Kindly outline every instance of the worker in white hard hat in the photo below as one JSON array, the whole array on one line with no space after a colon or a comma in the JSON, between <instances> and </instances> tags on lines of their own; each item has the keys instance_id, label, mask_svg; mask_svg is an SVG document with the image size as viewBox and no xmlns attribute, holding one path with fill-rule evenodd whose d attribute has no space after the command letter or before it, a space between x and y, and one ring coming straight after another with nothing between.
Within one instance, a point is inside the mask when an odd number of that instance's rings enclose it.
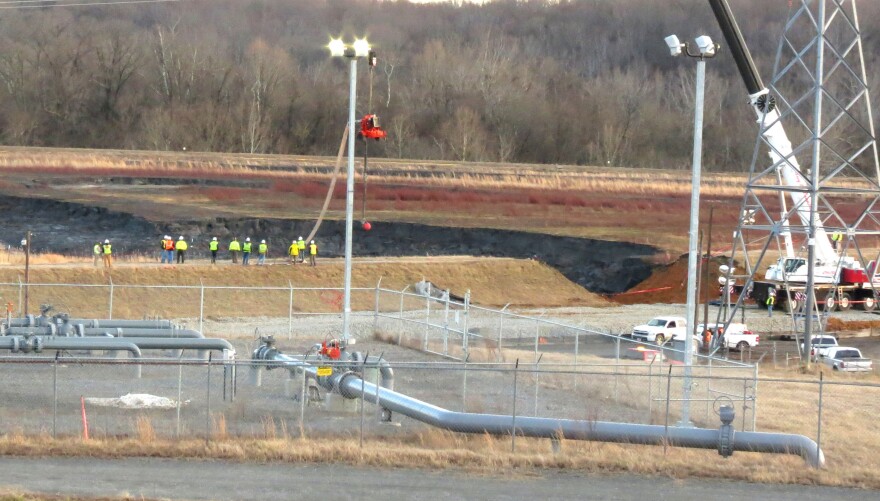
<instances>
[{"instance_id":1,"label":"worker in white hard hat","mask_svg":"<svg viewBox=\"0 0 880 501\"><path fill-rule=\"evenodd\" d=\"M174 260L174 255L175 243L170 235L165 235L162 243L163 249L162 263L173 264Z\"/></svg>"},{"instance_id":2,"label":"worker in white hard hat","mask_svg":"<svg viewBox=\"0 0 880 501\"><path fill-rule=\"evenodd\" d=\"M246 267L249 263L249 258L252 248L252 244L249 236L245 241L242 247L242 265Z\"/></svg>"},{"instance_id":3,"label":"worker in white hard hat","mask_svg":"<svg viewBox=\"0 0 880 501\"><path fill-rule=\"evenodd\" d=\"M266 240L262 240L258 247L258 266L261 266L265 264L265 262L268 250L268 245L266 244Z\"/></svg>"},{"instance_id":4,"label":"worker in white hard hat","mask_svg":"<svg viewBox=\"0 0 880 501\"><path fill-rule=\"evenodd\" d=\"M175 246L177 258L177 264L183 264L185 261L185 253L188 248L188 245L183 236L180 236Z\"/></svg>"},{"instance_id":5,"label":"worker in white hard hat","mask_svg":"<svg viewBox=\"0 0 880 501\"><path fill-rule=\"evenodd\" d=\"M211 253L211 264L216 264L216 260L217 254L219 247L219 243L217 237L213 237L209 244L209 249Z\"/></svg>"},{"instance_id":6,"label":"worker in white hard hat","mask_svg":"<svg viewBox=\"0 0 880 501\"><path fill-rule=\"evenodd\" d=\"M299 261L299 257L300 253L298 244L296 240L292 240L292 242L288 249L288 253L291 264L295 264Z\"/></svg>"},{"instance_id":7,"label":"worker in white hard hat","mask_svg":"<svg viewBox=\"0 0 880 501\"><path fill-rule=\"evenodd\" d=\"M314 240L311 240L309 247L309 252L310 266L316 266L316 256L318 251L317 249L317 245Z\"/></svg>"},{"instance_id":8,"label":"worker in white hard hat","mask_svg":"<svg viewBox=\"0 0 880 501\"><path fill-rule=\"evenodd\" d=\"M112 255L112 247L110 243L109 239L105 239L102 249L103 253L102 254L103 263L105 268L112 268L112 260L111 262Z\"/></svg>"},{"instance_id":9,"label":"worker in white hard hat","mask_svg":"<svg viewBox=\"0 0 880 501\"><path fill-rule=\"evenodd\" d=\"M299 236L298 241L297 239L297 244L299 251L300 258L300 262L303 263L305 259L305 254L306 244L302 236Z\"/></svg>"}]
</instances>

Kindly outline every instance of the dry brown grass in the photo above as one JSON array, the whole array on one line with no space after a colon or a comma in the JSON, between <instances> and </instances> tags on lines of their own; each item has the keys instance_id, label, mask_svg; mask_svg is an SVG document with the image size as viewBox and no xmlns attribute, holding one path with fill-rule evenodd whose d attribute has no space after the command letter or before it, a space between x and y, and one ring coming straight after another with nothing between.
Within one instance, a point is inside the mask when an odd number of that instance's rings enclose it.
<instances>
[{"instance_id":1,"label":"dry brown grass","mask_svg":"<svg viewBox=\"0 0 880 501\"><path fill-rule=\"evenodd\" d=\"M156 440L148 443L135 439L104 439L85 441L75 438L50 439L8 435L0 438L0 455L40 456L50 453L55 456L114 458L147 457L302 463L329 462L384 468L460 469L476 473L496 473L515 470L521 473L551 469L585 472L619 472L666 476L675 478L704 477L749 481L878 488L880 484L876 474L867 475L859 468L856 473L838 469L814 471L804 468L802 459L783 455L739 453L728 459L721 458L711 450L696 450L670 447L664 456L663 447L569 441L563 441L561 453L551 453L549 440L517 439L517 452L510 452L510 439L480 435L461 435L435 429L399 438L365 441L363 449L359 448L357 440L329 437L303 439L291 438L215 439L206 445L204 440Z\"/></svg>"},{"instance_id":2,"label":"dry brown grass","mask_svg":"<svg viewBox=\"0 0 880 501\"><path fill-rule=\"evenodd\" d=\"M197 286L192 289L164 290L114 287L114 318L142 318L147 317L180 318L198 316L200 300L199 283L209 286L271 286L285 289L265 292L231 289L205 291L205 317L266 316L287 317L289 304L289 283L296 287L329 287L343 283L343 260L323 260L315 268L283 265L245 268L241 266L178 266L142 265L120 266L110 272L89 266L37 266L30 270L31 283L110 284L111 277L115 286L171 284ZM426 278L463 295L469 287L475 304L498 306L510 302L515 306L554 306L573 305L596 306L607 304L606 300L581 288L550 267L531 260L478 258L470 259L389 259L385 262L353 266L353 287L374 288L381 277L382 287L398 290ZM109 288L54 288L34 286L30 288L31 312L41 303L54 304L58 309L81 315L107 315ZM295 295L295 312L339 312L341 305L341 291L297 291ZM0 301L18 303L19 295L18 280L23 280L22 269L0 266L0 281L17 285L0 286ZM357 310L373 310L375 293L371 290L352 293L352 305ZM400 303L389 296L379 306L387 310L397 309Z\"/></svg>"}]
</instances>

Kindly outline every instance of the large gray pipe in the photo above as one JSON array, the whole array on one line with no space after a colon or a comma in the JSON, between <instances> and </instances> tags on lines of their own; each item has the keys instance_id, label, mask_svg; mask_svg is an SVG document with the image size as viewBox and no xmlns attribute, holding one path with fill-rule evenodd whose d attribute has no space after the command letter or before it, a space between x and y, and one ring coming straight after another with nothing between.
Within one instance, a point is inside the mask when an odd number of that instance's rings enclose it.
<instances>
[{"instance_id":1,"label":"large gray pipe","mask_svg":"<svg viewBox=\"0 0 880 501\"><path fill-rule=\"evenodd\" d=\"M123 320L81 319L70 318L65 322L72 324L81 324L88 328L135 328L158 329L170 329L174 327L170 320ZM26 318L12 318L8 324L8 327L35 327L44 326L54 322L55 317L48 317L28 315Z\"/></svg>"},{"instance_id":2,"label":"large gray pipe","mask_svg":"<svg viewBox=\"0 0 880 501\"><path fill-rule=\"evenodd\" d=\"M126 339L142 349L158 349L181 350L189 349L203 351L211 350L224 352L230 359L234 358L235 350L231 343L223 339L207 338L186 339L174 338L139 338L135 337Z\"/></svg>"},{"instance_id":3,"label":"large gray pipe","mask_svg":"<svg viewBox=\"0 0 880 501\"><path fill-rule=\"evenodd\" d=\"M318 379L315 367L295 358L282 354L275 349L264 345L254 352L254 358L278 362L284 366L301 368L328 390L337 391L347 398L360 398L429 425L452 431L466 433L486 433L505 436L515 435L552 439L562 437L566 439L656 445L667 442L675 446L710 449L720 449L722 440L721 431L710 429L669 427L637 424L516 416L484 414L454 412L364 381L354 373L345 372ZM812 466L824 466L824 455L815 442L801 435L753 432L734 432L729 438L729 450L797 454L807 460Z\"/></svg>"},{"instance_id":4,"label":"large gray pipe","mask_svg":"<svg viewBox=\"0 0 880 501\"><path fill-rule=\"evenodd\" d=\"M125 337L187 338L205 338L201 332L190 329L157 329L121 327L81 328L79 324L61 324L57 326L52 323L44 326L30 327L11 327L6 330L6 335L40 335L53 336L57 335L64 336L102 336Z\"/></svg>"},{"instance_id":5,"label":"large gray pipe","mask_svg":"<svg viewBox=\"0 0 880 501\"><path fill-rule=\"evenodd\" d=\"M92 350L115 351L128 351L132 358L139 359L143 356L138 346L131 342L109 338L76 338L54 337L36 337L2 336L0 340L0 349L5 349L14 352L21 352L25 353L58 350ZM141 366L137 364L137 377L141 378Z\"/></svg>"}]
</instances>

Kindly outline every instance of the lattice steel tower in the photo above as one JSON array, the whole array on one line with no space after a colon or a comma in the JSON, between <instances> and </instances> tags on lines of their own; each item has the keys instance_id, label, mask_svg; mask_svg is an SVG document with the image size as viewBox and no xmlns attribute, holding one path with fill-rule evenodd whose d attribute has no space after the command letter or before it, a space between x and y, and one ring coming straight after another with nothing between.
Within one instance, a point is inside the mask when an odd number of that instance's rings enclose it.
<instances>
[{"instance_id":1,"label":"lattice steel tower","mask_svg":"<svg viewBox=\"0 0 880 501\"><path fill-rule=\"evenodd\" d=\"M776 53L773 79L765 89L761 82L726 0L710 0L749 92L758 120L759 130L733 246L725 290L728 295L743 290L732 308L721 312L722 320L732 322L747 295L763 306L775 291L776 307L784 309L791 317L791 332L808 347L811 336L824 331L828 312L855 306L871 311L877 306L873 265L878 259L877 237L880 233L880 169L860 29L855 0L802 0L793 2Z\"/></svg>"}]
</instances>

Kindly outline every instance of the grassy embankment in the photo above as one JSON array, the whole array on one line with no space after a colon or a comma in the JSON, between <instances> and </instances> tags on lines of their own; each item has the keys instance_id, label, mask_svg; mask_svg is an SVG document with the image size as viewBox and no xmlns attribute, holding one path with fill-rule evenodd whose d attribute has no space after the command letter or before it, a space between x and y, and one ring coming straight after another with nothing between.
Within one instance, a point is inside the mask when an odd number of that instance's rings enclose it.
<instances>
[{"instance_id":1,"label":"grassy embankment","mask_svg":"<svg viewBox=\"0 0 880 501\"><path fill-rule=\"evenodd\" d=\"M31 271L31 283L108 284L114 283L113 318L139 318L148 317L177 318L198 316L200 301L200 286L280 287L284 290L266 291L226 289L205 291L205 314L206 318L238 316L288 316L289 287L341 287L343 280L343 260L321 260L318 267L280 265L243 267L225 264L216 266L204 265L164 266L156 264L119 265L111 271L77 264L66 266L35 266ZM596 306L607 304L604 299L570 282L556 270L535 261L498 258L417 258L391 258L376 262L354 263L352 278L353 287L375 288L380 279L383 288L399 290L424 278L458 295L470 289L475 304L499 307L511 302L513 306ZM42 303L54 304L60 311L69 311L80 316L107 315L109 288L53 287L30 287L30 312ZM296 291L295 312L340 312L341 291ZM355 310L371 310L374 306L374 295L372 291L352 293L352 305ZM24 277L20 267L0 267L0 282L16 283ZM19 286L0 286L0 301L18 304ZM141 285L188 285L196 288L180 290L163 290L121 287L128 284ZM396 309L396 303L381 306Z\"/></svg>"}]
</instances>

